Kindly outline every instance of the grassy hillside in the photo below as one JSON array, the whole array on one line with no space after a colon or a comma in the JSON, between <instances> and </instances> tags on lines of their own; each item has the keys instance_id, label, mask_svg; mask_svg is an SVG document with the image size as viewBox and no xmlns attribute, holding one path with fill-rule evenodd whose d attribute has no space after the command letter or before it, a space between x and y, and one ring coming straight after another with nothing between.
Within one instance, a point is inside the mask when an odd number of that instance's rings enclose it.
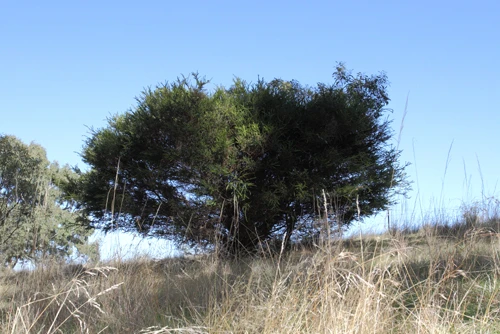
<instances>
[{"instance_id":1,"label":"grassy hillside","mask_svg":"<svg viewBox=\"0 0 500 334\"><path fill-rule=\"evenodd\" d=\"M396 230L392 233L353 238L279 254L225 261L213 255L155 261L143 258L98 264L92 267L66 266L50 263L31 272L3 272L0 279L0 333L297 333L500 333L500 239L499 220L495 210L482 211L473 208L464 211L463 218L459 221L424 224L421 228Z\"/></svg>"}]
</instances>

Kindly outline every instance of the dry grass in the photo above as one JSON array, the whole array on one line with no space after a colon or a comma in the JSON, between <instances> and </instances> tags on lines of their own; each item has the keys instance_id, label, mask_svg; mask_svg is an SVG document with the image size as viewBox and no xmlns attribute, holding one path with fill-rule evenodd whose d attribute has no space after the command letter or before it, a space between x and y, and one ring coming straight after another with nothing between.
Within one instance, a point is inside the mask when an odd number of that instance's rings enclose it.
<instances>
[{"instance_id":1,"label":"dry grass","mask_svg":"<svg viewBox=\"0 0 500 334\"><path fill-rule=\"evenodd\" d=\"M138 259L126 262L120 261L93 268L47 265L31 272L3 273L0 282L0 332L9 333L287 333L500 333L500 280L500 247L498 219L465 216L464 220L456 224L444 225L428 224L417 230L352 239L311 249L298 250L280 255L223 261L215 256L158 260Z\"/></svg>"}]
</instances>

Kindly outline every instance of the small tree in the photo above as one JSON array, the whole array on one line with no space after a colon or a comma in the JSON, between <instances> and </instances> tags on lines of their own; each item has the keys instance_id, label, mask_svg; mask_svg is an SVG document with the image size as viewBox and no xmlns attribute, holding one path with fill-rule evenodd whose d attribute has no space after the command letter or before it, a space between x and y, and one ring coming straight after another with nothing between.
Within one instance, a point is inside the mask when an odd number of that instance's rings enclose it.
<instances>
[{"instance_id":1,"label":"small tree","mask_svg":"<svg viewBox=\"0 0 500 334\"><path fill-rule=\"evenodd\" d=\"M78 247L86 242L92 231L80 221L81 217L74 209L74 204L71 199L62 192L61 186L78 176L68 167L59 167L57 163L51 163L47 160L45 151L41 146L34 144L26 145L13 136L0 135L0 257L5 265L12 267L20 260L29 260L36 261L47 256L63 257L71 254L74 247Z\"/></svg>"},{"instance_id":2,"label":"small tree","mask_svg":"<svg viewBox=\"0 0 500 334\"><path fill-rule=\"evenodd\" d=\"M339 65L332 84L319 84L315 87L305 87L294 81L275 80L268 82L260 80L252 86L239 79L228 89L220 87L210 94L204 88L207 82L194 74L194 85L187 78L143 92L135 109L110 119L108 127L93 131L85 146L82 156L92 169L83 175L79 185L81 200L96 225L106 229L117 228L170 237L180 242L220 243L232 253L242 249L254 249L262 241L277 237L300 239L318 233L314 222L320 214L323 190L333 204L329 222L336 229L341 220L344 226L385 209L393 202L395 193L404 193L407 189L403 166L398 165L399 151L389 144L392 134L389 120L384 117L389 99L386 92L387 78L382 74L377 76L353 75Z\"/></svg>"}]
</instances>

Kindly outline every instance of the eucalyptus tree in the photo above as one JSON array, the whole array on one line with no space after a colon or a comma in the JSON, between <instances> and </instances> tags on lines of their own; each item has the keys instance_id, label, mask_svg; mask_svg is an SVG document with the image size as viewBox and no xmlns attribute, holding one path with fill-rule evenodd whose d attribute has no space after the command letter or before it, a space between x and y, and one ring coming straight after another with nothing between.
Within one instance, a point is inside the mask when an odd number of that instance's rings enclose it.
<instances>
[{"instance_id":1,"label":"eucalyptus tree","mask_svg":"<svg viewBox=\"0 0 500 334\"><path fill-rule=\"evenodd\" d=\"M387 77L383 74L372 76L353 74L340 65L333 76L333 84L320 83L313 87L304 86L297 82L277 79L267 82L262 79L251 85L237 78L230 88L218 87L209 92L206 88L208 82L196 74L144 91L133 109L109 119L107 126L101 129L93 129L85 144L82 157L90 167L89 171L81 174L80 182L76 185L81 203L93 220L93 226L109 229L137 230L147 235L165 236L181 243L188 242L222 246L231 252L254 249L263 241L271 239L300 240L318 233L318 227L314 222L321 216L324 198L331 203L328 221L332 228L349 225L386 208L394 202L396 193L405 193L408 188L404 172L405 164L398 163L400 153L390 142L393 134L388 117Z\"/></svg>"},{"instance_id":2,"label":"eucalyptus tree","mask_svg":"<svg viewBox=\"0 0 500 334\"><path fill-rule=\"evenodd\" d=\"M61 167L56 163L48 163L45 150L39 145L33 143L26 145L14 136L0 135L0 257L4 265L12 267L19 261L26 260L37 261L48 256L63 257L70 255L76 247L90 247L84 246L92 230L81 221L82 217L75 209L74 201L63 192L62 186L78 176L68 167Z\"/></svg>"}]
</instances>

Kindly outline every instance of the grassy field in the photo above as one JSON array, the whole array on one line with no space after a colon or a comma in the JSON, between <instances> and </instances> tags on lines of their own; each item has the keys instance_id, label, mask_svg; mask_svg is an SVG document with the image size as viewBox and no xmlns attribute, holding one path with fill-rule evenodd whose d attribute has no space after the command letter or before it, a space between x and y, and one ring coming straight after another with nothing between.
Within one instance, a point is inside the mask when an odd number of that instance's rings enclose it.
<instances>
[{"instance_id":1,"label":"grassy field","mask_svg":"<svg viewBox=\"0 0 500 334\"><path fill-rule=\"evenodd\" d=\"M214 255L176 258L157 261L145 258L97 264L93 266L46 264L30 272L2 272L0 280L0 333L273 333L500 333L500 223L496 210L475 208L464 209L461 220L430 222L418 228L401 228L385 234L358 237L272 255L255 256L236 260L222 259Z\"/></svg>"}]
</instances>

